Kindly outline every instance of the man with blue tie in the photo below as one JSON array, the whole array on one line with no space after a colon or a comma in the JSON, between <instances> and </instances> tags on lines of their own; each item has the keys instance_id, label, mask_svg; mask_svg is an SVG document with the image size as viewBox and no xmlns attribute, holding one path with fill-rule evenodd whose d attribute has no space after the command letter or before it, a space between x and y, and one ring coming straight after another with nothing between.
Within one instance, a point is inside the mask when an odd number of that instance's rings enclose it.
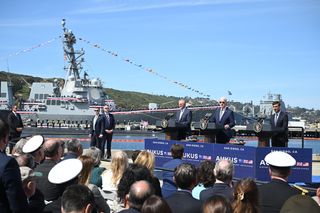
<instances>
[{"instance_id":1,"label":"man with blue tie","mask_svg":"<svg viewBox=\"0 0 320 213\"><path fill-rule=\"evenodd\" d=\"M272 139L271 137L272 143L272 147L287 147L288 139L288 116L286 112L282 112L280 107L281 105L279 101L274 101L272 104L274 112L276 112L271 116L270 125L271 123L271 128L273 132Z\"/></svg>"},{"instance_id":2,"label":"man with blue tie","mask_svg":"<svg viewBox=\"0 0 320 213\"><path fill-rule=\"evenodd\" d=\"M214 122L218 128L222 128L222 130L216 133L216 143L220 143L225 144L229 142L231 137L232 137L232 132L231 128L235 126L234 114L232 110L227 107L227 100L224 96L219 99L219 103L220 107L216 109L213 115L210 119L210 122Z\"/></svg>"},{"instance_id":3,"label":"man with blue tie","mask_svg":"<svg viewBox=\"0 0 320 213\"><path fill-rule=\"evenodd\" d=\"M113 133L113 131L115 127L115 120L113 115L109 112L110 110L108 105L105 105L103 109L104 109L104 112L102 116L103 122L104 132L103 137L100 144L101 146L97 147L101 150L102 154L101 156L104 157L105 151L105 144L107 141L107 154L106 158L109 159L111 158L111 145Z\"/></svg>"},{"instance_id":4,"label":"man with blue tie","mask_svg":"<svg viewBox=\"0 0 320 213\"><path fill-rule=\"evenodd\" d=\"M177 128L177 140L185 140L187 136L190 136L191 134L191 130L192 112L186 107L186 103L185 100L181 99L180 101L179 99L179 109L176 114L175 117L176 124Z\"/></svg>"}]
</instances>

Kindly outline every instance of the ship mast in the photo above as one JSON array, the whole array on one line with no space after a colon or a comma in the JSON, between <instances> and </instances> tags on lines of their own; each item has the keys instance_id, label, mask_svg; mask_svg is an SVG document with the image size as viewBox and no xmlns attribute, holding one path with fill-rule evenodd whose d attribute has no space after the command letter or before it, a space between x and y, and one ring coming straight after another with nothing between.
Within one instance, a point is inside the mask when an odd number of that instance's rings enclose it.
<instances>
[{"instance_id":1,"label":"ship mast","mask_svg":"<svg viewBox=\"0 0 320 213\"><path fill-rule=\"evenodd\" d=\"M73 78L76 80L80 80L80 71L82 70L82 66L81 63L84 62L84 58L81 57L84 55L84 50L82 49L79 51L75 51L73 46L76 42L76 39L74 35L71 30L66 28L65 25L65 19L62 19L62 27L64 32L63 39L63 48L65 57L68 63L68 65L63 69L67 70L68 74L67 79Z\"/></svg>"}]
</instances>

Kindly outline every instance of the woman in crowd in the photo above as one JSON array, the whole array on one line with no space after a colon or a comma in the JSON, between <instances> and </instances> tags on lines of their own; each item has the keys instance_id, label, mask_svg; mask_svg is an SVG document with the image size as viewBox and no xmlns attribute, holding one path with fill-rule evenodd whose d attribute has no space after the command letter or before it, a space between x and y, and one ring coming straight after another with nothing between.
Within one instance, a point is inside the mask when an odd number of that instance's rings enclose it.
<instances>
[{"instance_id":1,"label":"woman in crowd","mask_svg":"<svg viewBox=\"0 0 320 213\"><path fill-rule=\"evenodd\" d=\"M200 200L200 195L201 191L205 189L213 186L215 182L214 170L215 164L214 162L209 160L206 160L201 162L197 170L197 179L198 183L196 187L192 190L192 196L196 199Z\"/></svg>"},{"instance_id":2,"label":"woman in crowd","mask_svg":"<svg viewBox=\"0 0 320 213\"><path fill-rule=\"evenodd\" d=\"M172 212L169 206L166 201L162 198L158 196L155 195L151 195L143 204L141 211L141 213L172 213Z\"/></svg>"},{"instance_id":3,"label":"woman in crowd","mask_svg":"<svg viewBox=\"0 0 320 213\"><path fill-rule=\"evenodd\" d=\"M102 189L105 191L115 192L117 191L117 187L122 176L124 172L128 167L129 164L127 154L123 151L118 151L113 154L111 162L111 169L106 170L102 175Z\"/></svg>"},{"instance_id":4,"label":"woman in crowd","mask_svg":"<svg viewBox=\"0 0 320 213\"><path fill-rule=\"evenodd\" d=\"M91 171L90 183L95 185L99 187L102 187L102 179L101 175L105 170L105 168L104 167L100 167L101 159L101 150L96 147L90 147L90 148L84 151L83 155L86 156L93 158L94 162L94 166L92 172Z\"/></svg>"},{"instance_id":5,"label":"woman in crowd","mask_svg":"<svg viewBox=\"0 0 320 213\"><path fill-rule=\"evenodd\" d=\"M256 184L253 179L249 178L247 178L239 181L236 185L234 189L234 200L232 204L233 210L234 213L255 213L259 212L259 208L258 203L259 202L258 189Z\"/></svg>"},{"instance_id":6,"label":"woman in crowd","mask_svg":"<svg viewBox=\"0 0 320 213\"><path fill-rule=\"evenodd\" d=\"M162 197L161 186L160 188L160 183L159 179L155 176L154 175L155 161L155 157L153 153L143 150L145 151L141 151L137 157L134 163L140 165L144 166L148 168L152 176L152 184L155 190L155 194L161 197Z\"/></svg>"},{"instance_id":7,"label":"woman in crowd","mask_svg":"<svg viewBox=\"0 0 320 213\"><path fill-rule=\"evenodd\" d=\"M79 175L78 178L78 183L82 185L86 185L93 193L95 201L96 206L99 212L109 213L110 212L110 208L107 203L102 196L97 186L89 183L91 173L94 166L94 159L88 156L80 156L79 159L82 162L83 166L82 170Z\"/></svg>"},{"instance_id":8,"label":"woman in crowd","mask_svg":"<svg viewBox=\"0 0 320 213\"><path fill-rule=\"evenodd\" d=\"M230 202L224 197L219 195L215 195L205 201L203 205L203 213L232 213L232 208Z\"/></svg>"}]
</instances>

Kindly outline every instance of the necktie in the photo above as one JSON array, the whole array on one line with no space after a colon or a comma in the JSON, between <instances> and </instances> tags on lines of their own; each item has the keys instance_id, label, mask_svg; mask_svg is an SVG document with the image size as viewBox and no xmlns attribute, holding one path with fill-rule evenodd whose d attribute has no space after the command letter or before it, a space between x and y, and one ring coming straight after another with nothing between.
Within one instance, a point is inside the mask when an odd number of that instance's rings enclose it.
<instances>
[{"instance_id":1,"label":"necktie","mask_svg":"<svg viewBox=\"0 0 320 213\"><path fill-rule=\"evenodd\" d=\"M276 125L278 118L278 114L280 113L276 113L275 116L275 118L274 121Z\"/></svg>"},{"instance_id":2,"label":"necktie","mask_svg":"<svg viewBox=\"0 0 320 213\"><path fill-rule=\"evenodd\" d=\"M181 110L179 118L179 122L181 120L184 110Z\"/></svg>"},{"instance_id":3,"label":"necktie","mask_svg":"<svg viewBox=\"0 0 320 213\"><path fill-rule=\"evenodd\" d=\"M219 120L220 122L224 113L224 111L222 110L220 110Z\"/></svg>"}]
</instances>

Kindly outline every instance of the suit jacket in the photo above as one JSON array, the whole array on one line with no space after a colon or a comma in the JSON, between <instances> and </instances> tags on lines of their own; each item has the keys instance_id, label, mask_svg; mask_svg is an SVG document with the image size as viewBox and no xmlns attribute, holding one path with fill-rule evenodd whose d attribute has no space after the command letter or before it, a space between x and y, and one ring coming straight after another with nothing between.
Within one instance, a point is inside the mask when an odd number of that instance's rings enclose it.
<instances>
[{"instance_id":1,"label":"suit jacket","mask_svg":"<svg viewBox=\"0 0 320 213\"><path fill-rule=\"evenodd\" d=\"M103 122L102 120L103 124L103 129L106 130L111 130L115 128L115 121L114 117L110 112L109 115L109 122L105 114L103 112L102 116ZM105 134L105 131L104 132Z\"/></svg>"},{"instance_id":2,"label":"suit jacket","mask_svg":"<svg viewBox=\"0 0 320 213\"><path fill-rule=\"evenodd\" d=\"M182 190L183 191L178 191L172 195L167 198L166 199L167 202L172 212L177 213L201 213L202 211L201 206L201 202L198 200L192 197L192 196L191 192L184 191Z\"/></svg>"},{"instance_id":3,"label":"suit jacket","mask_svg":"<svg viewBox=\"0 0 320 213\"><path fill-rule=\"evenodd\" d=\"M16 113L16 116L12 111L8 116L8 123L10 128L9 130L9 134L11 138L19 138L21 136L21 132L19 132L15 129L18 128L23 127L22 119L21 118L20 114Z\"/></svg>"},{"instance_id":4,"label":"suit jacket","mask_svg":"<svg viewBox=\"0 0 320 213\"><path fill-rule=\"evenodd\" d=\"M222 132L230 139L232 136L232 132L231 128L235 126L235 122L234 115L233 111L227 107L226 108L224 113L220 121L220 113L221 109L220 107L214 111L214 113L209 120L210 122L214 122L218 128L223 128ZM224 129L224 125L225 125L227 124L231 127L227 129Z\"/></svg>"},{"instance_id":5,"label":"suit jacket","mask_svg":"<svg viewBox=\"0 0 320 213\"><path fill-rule=\"evenodd\" d=\"M22 187L21 177L19 168L18 164L14 158L8 156L4 153L0 151L0 213L15 212L20 213L28 211L28 205L26 196Z\"/></svg>"},{"instance_id":6,"label":"suit jacket","mask_svg":"<svg viewBox=\"0 0 320 213\"><path fill-rule=\"evenodd\" d=\"M292 197L291 196L299 194L299 192L290 186L288 183L281 180L276 179L272 179L269 183L261 185L258 188L260 199L261 212L264 213L276 213L280 212L280 210L282 206L288 198Z\"/></svg>"},{"instance_id":7,"label":"suit jacket","mask_svg":"<svg viewBox=\"0 0 320 213\"><path fill-rule=\"evenodd\" d=\"M272 115L271 118L270 122L272 130L274 133L272 137L272 145L275 146L286 146L286 144L288 141L288 117L287 113L280 111L280 113L277 120L277 123L275 123L275 114Z\"/></svg>"},{"instance_id":8,"label":"suit jacket","mask_svg":"<svg viewBox=\"0 0 320 213\"><path fill-rule=\"evenodd\" d=\"M200 199L203 204L207 199L208 199L215 195L219 195L224 197L231 202L233 201L233 188L232 188L228 185L225 183L215 183L214 186L209 188L202 191L201 191L200 195Z\"/></svg>"},{"instance_id":9,"label":"suit jacket","mask_svg":"<svg viewBox=\"0 0 320 213\"><path fill-rule=\"evenodd\" d=\"M122 210L118 213L138 213L141 212L136 209L132 208L130 208Z\"/></svg>"},{"instance_id":10,"label":"suit jacket","mask_svg":"<svg viewBox=\"0 0 320 213\"><path fill-rule=\"evenodd\" d=\"M95 135L99 136L99 135L104 133L104 125L103 121L102 117L103 118L101 114L100 113L95 124L95 130L93 130L93 126L94 118L95 116L92 117L90 128L90 134L92 134L92 136L95 132Z\"/></svg>"},{"instance_id":11,"label":"suit jacket","mask_svg":"<svg viewBox=\"0 0 320 213\"><path fill-rule=\"evenodd\" d=\"M177 187L173 180L174 171L163 171L162 174L163 179L162 192L163 197L165 198L171 195L177 191ZM173 159L163 164L162 168L171 169L173 170L179 165L184 162L180 159Z\"/></svg>"},{"instance_id":12,"label":"suit jacket","mask_svg":"<svg viewBox=\"0 0 320 213\"><path fill-rule=\"evenodd\" d=\"M176 125L178 132L177 140L185 139L187 137L185 136L191 135L191 130L192 114L191 110L190 110L187 108L185 108L183 113L180 120L180 114L181 110L177 111L174 118L175 118Z\"/></svg>"}]
</instances>

